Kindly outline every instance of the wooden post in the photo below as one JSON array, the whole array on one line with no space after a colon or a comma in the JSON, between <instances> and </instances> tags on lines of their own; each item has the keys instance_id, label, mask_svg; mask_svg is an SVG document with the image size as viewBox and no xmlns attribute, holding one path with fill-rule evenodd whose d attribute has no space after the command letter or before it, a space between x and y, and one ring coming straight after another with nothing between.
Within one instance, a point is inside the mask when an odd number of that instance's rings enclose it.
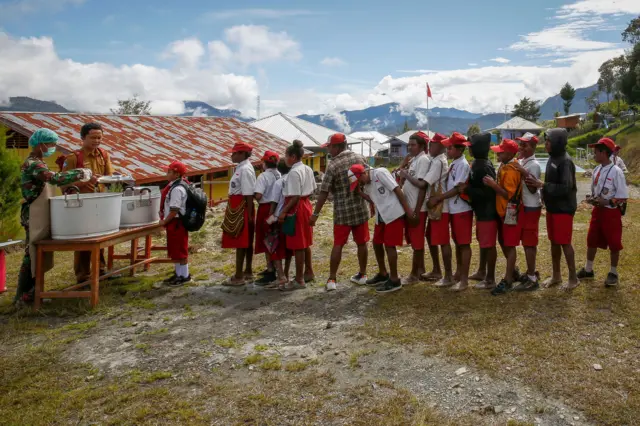
<instances>
[{"instance_id":1,"label":"wooden post","mask_svg":"<svg viewBox=\"0 0 640 426\"><path fill-rule=\"evenodd\" d=\"M134 265L137 261L138 249L138 240L139 239L135 238L131 240L130 257L130 265ZM135 269L136 268L132 267L129 274L130 276L134 276L135 274Z\"/></svg>"},{"instance_id":2,"label":"wooden post","mask_svg":"<svg viewBox=\"0 0 640 426\"><path fill-rule=\"evenodd\" d=\"M99 298L99 283L100 261L100 251L99 246L95 245L91 251L91 292L90 303L93 308L97 305Z\"/></svg>"},{"instance_id":3,"label":"wooden post","mask_svg":"<svg viewBox=\"0 0 640 426\"><path fill-rule=\"evenodd\" d=\"M146 259L151 259L152 252L151 251L152 243L152 239L151 235L147 235L145 238L145 255ZM150 269L151 264L147 262L144 267L144 271L149 271Z\"/></svg>"},{"instance_id":4,"label":"wooden post","mask_svg":"<svg viewBox=\"0 0 640 426\"><path fill-rule=\"evenodd\" d=\"M110 246L108 247L107 262L107 270L110 271L113 269L113 262L114 250L114 246Z\"/></svg>"},{"instance_id":5,"label":"wooden post","mask_svg":"<svg viewBox=\"0 0 640 426\"><path fill-rule=\"evenodd\" d=\"M36 253L36 274L35 278L36 282L35 287L35 291L34 310L40 309L41 305L41 294L44 290L44 278L43 259L44 261L43 249L41 246L37 246ZM28 266L31 268L31 265Z\"/></svg>"}]
</instances>

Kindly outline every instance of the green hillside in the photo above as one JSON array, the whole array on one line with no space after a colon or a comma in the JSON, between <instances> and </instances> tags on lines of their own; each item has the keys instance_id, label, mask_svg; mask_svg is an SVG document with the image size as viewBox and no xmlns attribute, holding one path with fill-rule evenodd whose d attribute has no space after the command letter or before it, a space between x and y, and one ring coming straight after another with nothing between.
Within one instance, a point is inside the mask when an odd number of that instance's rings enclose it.
<instances>
[{"instance_id":1,"label":"green hillside","mask_svg":"<svg viewBox=\"0 0 640 426\"><path fill-rule=\"evenodd\" d=\"M624 127L618 132L613 132L611 136L615 139L616 143L622 147L621 156L629 170L629 174L628 181L637 185L640 184L640 121L638 121L633 124Z\"/></svg>"}]
</instances>

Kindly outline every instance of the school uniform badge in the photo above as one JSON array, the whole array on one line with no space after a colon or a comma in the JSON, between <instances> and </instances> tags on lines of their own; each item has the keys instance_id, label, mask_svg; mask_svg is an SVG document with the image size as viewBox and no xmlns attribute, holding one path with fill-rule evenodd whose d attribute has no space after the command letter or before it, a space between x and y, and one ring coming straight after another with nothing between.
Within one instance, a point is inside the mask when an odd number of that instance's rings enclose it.
<instances>
[{"instance_id":1,"label":"school uniform badge","mask_svg":"<svg viewBox=\"0 0 640 426\"><path fill-rule=\"evenodd\" d=\"M382 186L378 188L378 192L382 195L384 195L386 191L385 187L382 187Z\"/></svg>"},{"instance_id":2,"label":"school uniform badge","mask_svg":"<svg viewBox=\"0 0 640 426\"><path fill-rule=\"evenodd\" d=\"M231 182L231 187L235 189L236 187L236 182L231 181L233 182Z\"/></svg>"}]
</instances>

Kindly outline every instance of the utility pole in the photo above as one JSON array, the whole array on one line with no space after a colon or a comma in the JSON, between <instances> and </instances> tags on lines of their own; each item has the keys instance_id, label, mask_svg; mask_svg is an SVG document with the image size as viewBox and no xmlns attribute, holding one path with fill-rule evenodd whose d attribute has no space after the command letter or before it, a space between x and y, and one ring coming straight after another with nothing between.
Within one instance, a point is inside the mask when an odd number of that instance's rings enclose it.
<instances>
[{"instance_id":1,"label":"utility pole","mask_svg":"<svg viewBox=\"0 0 640 426\"><path fill-rule=\"evenodd\" d=\"M256 99L256 119L260 119L260 96L258 95Z\"/></svg>"},{"instance_id":2,"label":"utility pole","mask_svg":"<svg viewBox=\"0 0 640 426\"><path fill-rule=\"evenodd\" d=\"M507 113L508 109L508 105L505 105L505 114L504 119L506 123L507 119L507 117L508 111Z\"/></svg>"}]
</instances>

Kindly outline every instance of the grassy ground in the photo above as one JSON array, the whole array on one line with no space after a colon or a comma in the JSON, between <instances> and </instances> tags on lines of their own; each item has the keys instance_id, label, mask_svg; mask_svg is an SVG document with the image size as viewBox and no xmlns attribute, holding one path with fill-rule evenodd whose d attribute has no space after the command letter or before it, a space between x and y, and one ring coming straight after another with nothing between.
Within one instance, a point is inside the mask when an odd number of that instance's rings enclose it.
<instances>
[{"instance_id":1,"label":"grassy ground","mask_svg":"<svg viewBox=\"0 0 640 426\"><path fill-rule=\"evenodd\" d=\"M262 346L244 361L264 373L258 382L245 383L230 372L214 368L204 373L187 369L133 369L118 375L109 374L88 363L69 362L65 354L70 345L81 344L105 321L133 327L133 316L146 311L168 316L176 314L158 300L169 290L153 290L153 284L171 271L168 266L153 266L151 275L144 275L102 288L99 308L90 311L86 300L58 300L46 305L40 313L15 312L10 303L21 257L17 252L8 256L9 291L0 297L0 413L0 424L18 425L61 424L313 424L320 422L369 425L374 424L420 425L477 424L472 418L458 417L454 419L419 400L397 383L338 385L330 369L304 362L286 363L263 354ZM607 269L607 256L601 252L596 260L597 282L584 284L570 295L553 289L530 294L512 294L499 298L473 290L456 295L421 284L379 299L368 311L363 331L375 339L419 348L426 354L474 366L497 378L517 381L566 401L570 405L581 409L597 424L637 424L640 411L640 299L638 288L640 247L634 243L634 236L640 232L640 201L631 202L624 223L625 248L619 269L622 283L618 290L605 290L600 283ZM220 224L213 218L207 231L193 237L194 245L202 251L191 256L192 274L203 280L192 286L212 285L207 278L217 279L233 271L232 257L216 248L218 235L209 231ZM328 207L315 236L314 263L321 282L328 272L328 258L331 247L330 211ZM573 239L579 266L583 264L589 211L582 209L577 213ZM70 255L56 256L56 268L47 276L51 287L60 287L73 280ZM347 246L340 275L343 279L356 271L355 247ZM549 245L542 237L537 267L543 276L550 275ZM400 248L401 273L409 271L410 248ZM244 336L215 340L215 345L232 349ZM173 329L168 325L146 333L158 339ZM154 349L142 337L135 347L143 354ZM181 317L195 316L187 304L180 312ZM374 255L370 253L370 274L374 273ZM521 270L525 266L522 252L518 253ZM351 356L354 367L360 363L359 356ZM504 262L499 260L498 271L504 271ZM597 372L592 365L601 364L602 370ZM264 260L256 260L259 270Z\"/></svg>"}]
</instances>

